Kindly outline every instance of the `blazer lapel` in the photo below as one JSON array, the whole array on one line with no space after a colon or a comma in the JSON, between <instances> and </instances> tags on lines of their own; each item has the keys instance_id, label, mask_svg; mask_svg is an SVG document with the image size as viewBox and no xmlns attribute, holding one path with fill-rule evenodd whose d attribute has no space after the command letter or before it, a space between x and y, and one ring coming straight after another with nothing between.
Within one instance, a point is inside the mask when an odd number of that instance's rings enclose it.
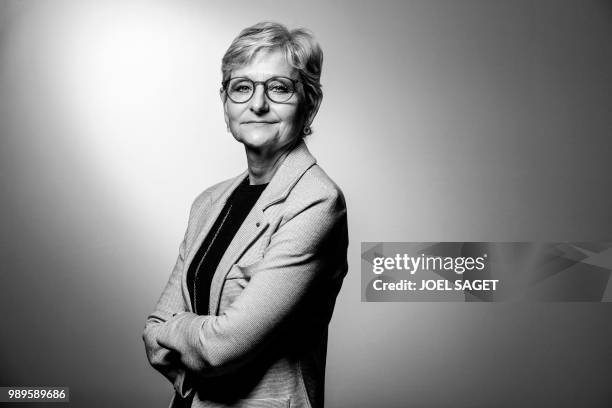
<instances>
[{"instance_id":1,"label":"blazer lapel","mask_svg":"<svg viewBox=\"0 0 612 408\"><path fill-rule=\"evenodd\" d=\"M222 186L218 189L211 192L211 200L208 211L201 230L197 234L195 239L188 250L184 265L182 279L183 292L186 299L189 310L193 313L192 302L187 285L187 273L195 255L202 244L203 241L215 222L230 195L246 176L249 172L245 171L232 180L229 184Z\"/></svg>"}]
</instances>

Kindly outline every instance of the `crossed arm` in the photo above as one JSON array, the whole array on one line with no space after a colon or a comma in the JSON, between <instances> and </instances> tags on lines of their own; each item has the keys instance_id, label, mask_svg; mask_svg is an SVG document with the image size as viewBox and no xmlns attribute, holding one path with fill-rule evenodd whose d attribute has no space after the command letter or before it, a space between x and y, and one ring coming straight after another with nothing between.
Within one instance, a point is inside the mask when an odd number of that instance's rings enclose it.
<instances>
[{"instance_id":1,"label":"crossed arm","mask_svg":"<svg viewBox=\"0 0 612 408\"><path fill-rule=\"evenodd\" d=\"M153 313L148 316L143 333L143 338L145 345L145 349L148 360L151 365L172 383L177 393L184 397L188 395L190 390L186 382L186 370L180 360L181 356L175 351L160 345L157 340L158 335L166 323L170 321L175 314L187 311L187 307L181 293L181 275L184 266L185 252L185 241L184 239L179 248L179 255L170 277Z\"/></svg>"},{"instance_id":2,"label":"crossed arm","mask_svg":"<svg viewBox=\"0 0 612 408\"><path fill-rule=\"evenodd\" d=\"M200 377L217 376L234 370L245 364L267 344L279 326L297 309L298 305L322 274L328 275L332 267L339 270L336 277L341 279L346 271L346 213L343 198L335 193L306 203L273 234L262 260L248 267L251 280L234 302L220 316L204 316L188 312L181 291L181 275L184 267L185 243L181 245L178 260L154 312L148 317L143 336L150 363L173 383L178 393L185 398L190 392L191 373ZM329 253L322 248L327 241L344 240L343 250L332 254L336 259L329 259Z\"/></svg>"}]
</instances>

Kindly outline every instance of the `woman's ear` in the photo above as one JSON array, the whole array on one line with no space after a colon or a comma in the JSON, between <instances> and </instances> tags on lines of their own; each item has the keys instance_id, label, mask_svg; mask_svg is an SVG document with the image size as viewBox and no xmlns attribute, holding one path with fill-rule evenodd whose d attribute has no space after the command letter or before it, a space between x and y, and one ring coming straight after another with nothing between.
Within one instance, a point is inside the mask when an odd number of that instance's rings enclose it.
<instances>
[{"instance_id":1,"label":"woman's ear","mask_svg":"<svg viewBox=\"0 0 612 408\"><path fill-rule=\"evenodd\" d=\"M220 96L223 107L224 114L224 118L227 128L228 132L230 129L229 124L229 120L227 110L227 103L226 105L227 96L224 89L222 87L220 90Z\"/></svg>"}]
</instances>

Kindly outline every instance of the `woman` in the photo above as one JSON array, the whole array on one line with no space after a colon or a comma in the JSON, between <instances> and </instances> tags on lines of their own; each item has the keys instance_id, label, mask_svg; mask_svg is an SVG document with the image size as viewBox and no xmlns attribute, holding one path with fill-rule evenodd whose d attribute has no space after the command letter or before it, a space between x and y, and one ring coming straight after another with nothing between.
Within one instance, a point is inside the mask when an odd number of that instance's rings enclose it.
<instances>
[{"instance_id":1,"label":"woman","mask_svg":"<svg viewBox=\"0 0 612 408\"><path fill-rule=\"evenodd\" d=\"M171 406L208 407L323 407L327 330L337 295L347 270L347 249L348 241L345 202L341 191L316 163L302 139L308 135L322 99L320 82L322 50L307 30L289 30L280 24L265 22L247 28L233 41L222 60L222 88L220 92L227 126L233 137L245 147L248 169L239 176L210 187L198 196L192 206L187 229L175 267L153 313L148 317L143 335L148 359L152 365L173 383L176 391Z\"/></svg>"}]
</instances>

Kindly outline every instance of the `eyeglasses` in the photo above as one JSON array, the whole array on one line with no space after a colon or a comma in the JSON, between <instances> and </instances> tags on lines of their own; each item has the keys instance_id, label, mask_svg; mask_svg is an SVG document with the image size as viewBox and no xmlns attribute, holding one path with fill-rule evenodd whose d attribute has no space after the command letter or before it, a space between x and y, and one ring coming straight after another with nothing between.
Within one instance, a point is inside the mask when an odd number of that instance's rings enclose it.
<instances>
[{"instance_id":1,"label":"eyeglasses","mask_svg":"<svg viewBox=\"0 0 612 408\"><path fill-rule=\"evenodd\" d=\"M223 82L223 89L231 101L239 104L248 102L252 97L258 84L264 85L264 91L269 100L276 103L283 103L288 101L294 95L296 88L296 84L301 81L286 77L278 76L264 81L252 81L251 79L244 77L231 78Z\"/></svg>"}]
</instances>

